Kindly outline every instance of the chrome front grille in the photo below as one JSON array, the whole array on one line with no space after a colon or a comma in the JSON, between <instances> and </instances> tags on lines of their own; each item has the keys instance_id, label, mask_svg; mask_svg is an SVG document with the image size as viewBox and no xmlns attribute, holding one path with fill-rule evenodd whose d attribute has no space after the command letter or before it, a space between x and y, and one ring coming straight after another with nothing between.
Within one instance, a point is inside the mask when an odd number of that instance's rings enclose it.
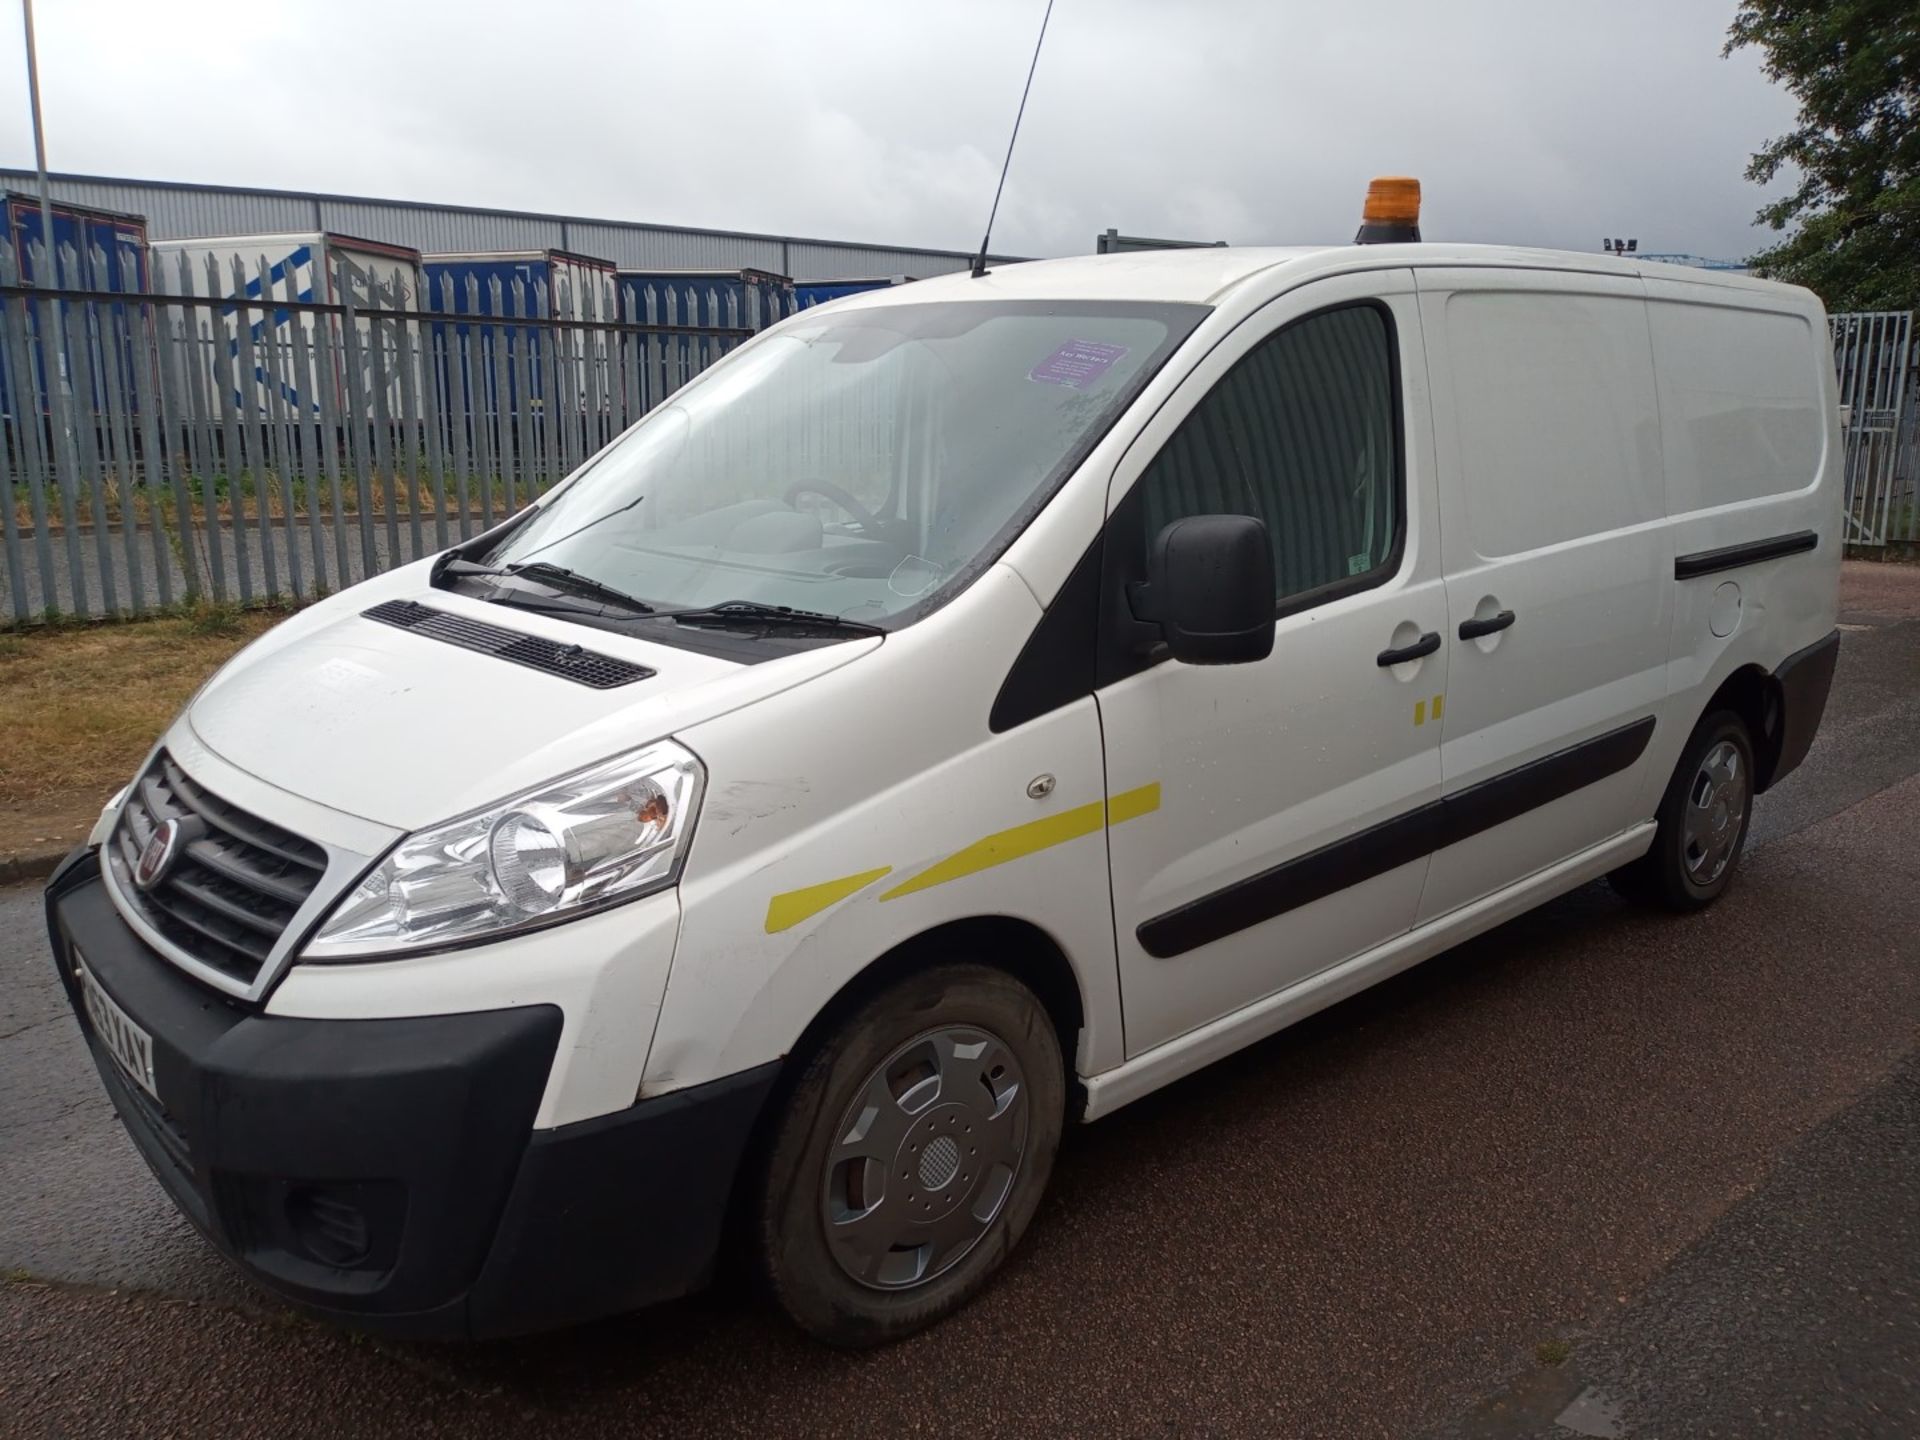
<instances>
[{"instance_id":1,"label":"chrome front grille","mask_svg":"<svg viewBox=\"0 0 1920 1440\"><path fill-rule=\"evenodd\" d=\"M163 749L131 788L107 855L121 897L153 930L194 959L244 988L253 986L284 931L326 873L328 858L323 848L224 801L194 782ZM150 890L141 890L133 880L141 852L157 828L171 818L188 826L188 837L177 860Z\"/></svg>"}]
</instances>

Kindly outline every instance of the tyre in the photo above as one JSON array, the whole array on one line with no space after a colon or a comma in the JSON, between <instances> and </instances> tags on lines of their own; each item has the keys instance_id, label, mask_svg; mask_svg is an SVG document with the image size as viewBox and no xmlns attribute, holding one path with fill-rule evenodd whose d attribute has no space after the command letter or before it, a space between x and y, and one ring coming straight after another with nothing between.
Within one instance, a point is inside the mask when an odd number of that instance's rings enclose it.
<instances>
[{"instance_id":1,"label":"tyre","mask_svg":"<svg viewBox=\"0 0 1920 1440\"><path fill-rule=\"evenodd\" d=\"M947 964L906 977L863 1003L807 1060L770 1131L754 1230L767 1282L781 1307L807 1333L834 1346L859 1347L891 1342L938 1321L967 1301L1001 1265L1027 1228L1048 1183L1064 1120L1065 1076L1059 1041L1050 1016L1031 990L1004 972L973 964Z\"/></svg>"},{"instance_id":2,"label":"tyre","mask_svg":"<svg viewBox=\"0 0 1920 1440\"><path fill-rule=\"evenodd\" d=\"M1702 909L1720 897L1731 881L1750 822L1755 789L1753 746L1746 724L1734 711L1720 710L1705 715L1690 737L1660 805L1654 842L1643 857L1609 876L1617 891L1631 899L1684 913Z\"/></svg>"}]
</instances>

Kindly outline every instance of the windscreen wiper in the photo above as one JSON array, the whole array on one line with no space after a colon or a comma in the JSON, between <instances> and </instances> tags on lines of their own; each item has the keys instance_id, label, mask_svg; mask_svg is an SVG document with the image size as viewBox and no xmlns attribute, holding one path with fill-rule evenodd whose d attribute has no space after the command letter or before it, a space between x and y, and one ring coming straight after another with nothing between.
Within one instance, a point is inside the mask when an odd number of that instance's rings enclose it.
<instances>
[{"instance_id":1,"label":"windscreen wiper","mask_svg":"<svg viewBox=\"0 0 1920 1440\"><path fill-rule=\"evenodd\" d=\"M532 580L562 592L597 601L631 615L650 615L656 613L656 606L587 575L550 562L534 561L500 567L489 566L462 560L455 560L446 564L439 573L456 577L506 577Z\"/></svg>"},{"instance_id":2,"label":"windscreen wiper","mask_svg":"<svg viewBox=\"0 0 1920 1440\"><path fill-rule=\"evenodd\" d=\"M730 625L783 625L797 628L834 630L850 633L880 635L886 633L881 626L847 617L748 600L731 600L708 606L655 612L655 618L670 619L684 623Z\"/></svg>"}]
</instances>

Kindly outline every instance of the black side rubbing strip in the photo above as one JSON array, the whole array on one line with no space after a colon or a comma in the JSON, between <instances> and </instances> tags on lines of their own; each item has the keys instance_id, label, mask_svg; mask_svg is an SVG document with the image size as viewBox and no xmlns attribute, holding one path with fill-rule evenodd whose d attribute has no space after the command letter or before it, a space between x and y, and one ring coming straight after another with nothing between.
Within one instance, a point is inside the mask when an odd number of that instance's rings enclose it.
<instances>
[{"instance_id":1,"label":"black side rubbing strip","mask_svg":"<svg viewBox=\"0 0 1920 1440\"><path fill-rule=\"evenodd\" d=\"M1655 720L1650 716L1551 754L1438 801L1431 802L1141 923L1136 933L1143 950L1157 958L1172 958L1399 867L1446 846L1460 842L1630 767L1639 759L1654 732Z\"/></svg>"},{"instance_id":2,"label":"black side rubbing strip","mask_svg":"<svg viewBox=\"0 0 1920 1440\"><path fill-rule=\"evenodd\" d=\"M1655 729L1655 719L1647 717L1528 763L1450 795L1443 799L1441 827L1435 849L1461 842L1634 765L1644 751Z\"/></svg>"},{"instance_id":3,"label":"black side rubbing strip","mask_svg":"<svg viewBox=\"0 0 1920 1440\"><path fill-rule=\"evenodd\" d=\"M391 600L362 611L364 618L404 629L462 648L489 655L598 689L609 689L649 678L657 672L645 666L470 618L408 600Z\"/></svg>"},{"instance_id":4,"label":"black side rubbing strip","mask_svg":"<svg viewBox=\"0 0 1920 1440\"><path fill-rule=\"evenodd\" d=\"M1675 580L1683 580L1759 563L1763 561L1814 550L1818 544L1817 532L1808 530L1712 550L1677 556L1674 565Z\"/></svg>"},{"instance_id":5,"label":"black side rubbing strip","mask_svg":"<svg viewBox=\"0 0 1920 1440\"><path fill-rule=\"evenodd\" d=\"M1157 958L1170 958L1252 926L1423 857L1437 847L1443 801L1434 801L1141 923L1136 933L1143 950Z\"/></svg>"}]
</instances>

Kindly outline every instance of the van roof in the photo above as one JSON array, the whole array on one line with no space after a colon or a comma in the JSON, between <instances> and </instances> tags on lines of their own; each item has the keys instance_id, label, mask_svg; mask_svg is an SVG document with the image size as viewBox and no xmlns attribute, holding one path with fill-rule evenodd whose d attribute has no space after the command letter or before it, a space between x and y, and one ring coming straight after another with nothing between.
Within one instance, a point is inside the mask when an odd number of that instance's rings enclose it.
<instances>
[{"instance_id":1,"label":"van roof","mask_svg":"<svg viewBox=\"0 0 1920 1440\"><path fill-rule=\"evenodd\" d=\"M992 265L986 276L975 278L963 272L919 280L907 291L876 291L835 302L844 307L968 299L1093 299L1216 304L1228 292L1256 275L1281 267L1298 270L1302 279L1323 274L1394 267L1488 266L1654 278L1718 287L1787 291L1793 288L1748 277L1626 257L1519 247L1440 243L1286 247L1215 247L1117 253Z\"/></svg>"}]
</instances>

